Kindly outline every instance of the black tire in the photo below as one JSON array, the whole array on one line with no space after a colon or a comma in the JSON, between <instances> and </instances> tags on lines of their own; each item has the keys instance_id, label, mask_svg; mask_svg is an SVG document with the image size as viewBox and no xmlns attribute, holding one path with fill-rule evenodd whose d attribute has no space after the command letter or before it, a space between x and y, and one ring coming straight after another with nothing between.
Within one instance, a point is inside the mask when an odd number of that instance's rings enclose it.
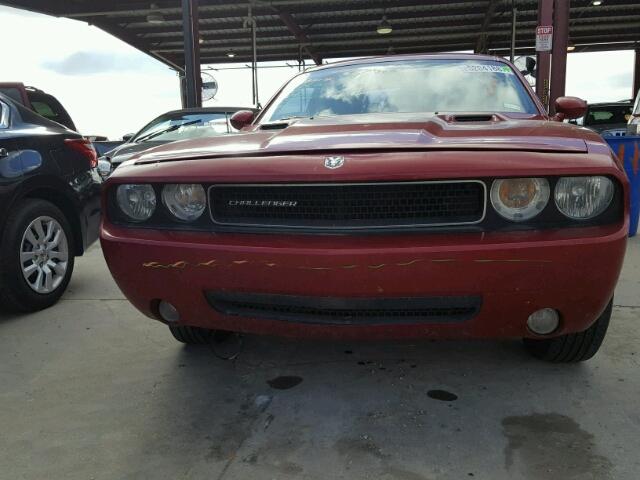
<instances>
[{"instance_id":1,"label":"black tire","mask_svg":"<svg viewBox=\"0 0 640 480\"><path fill-rule=\"evenodd\" d=\"M216 330L212 330L189 326L168 326L174 338L180 342L191 345L198 345L209 344Z\"/></svg>"},{"instance_id":2,"label":"black tire","mask_svg":"<svg viewBox=\"0 0 640 480\"><path fill-rule=\"evenodd\" d=\"M613 298L607 306L604 311L594 324L585 331L548 339L536 339L524 338L524 345L530 354L539 359L556 363L575 363L588 360L596 354L603 342L609 324L612 311Z\"/></svg>"},{"instance_id":3,"label":"black tire","mask_svg":"<svg viewBox=\"0 0 640 480\"><path fill-rule=\"evenodd\" d=\"M7 220L3 236L0 240L0 307L4 310L23 313L37 311L50 307L58 301L66 289L73 272L75 247L73 232L67 219L60 209L51 203L40 199L27 199L22 201L14 207ZM20 254L24 235L31 222L42 216L51 217L57 221L66 236L67 252L66 272L62 275L62 281L50 293L39 293L30 287L23 275Z\"/></svg>"},{"instance_id":4,"label":"black tire","mask_svg":"<svg viewBox=\"0 0 640 480\"><path fill-rule=\"evenodd\" d=\"M27 199L16 205L7 220L3 236L0 240L0 307L8 311L22 313L33 312L47 308L56 303L65 291L73 273L75 248L73 232L68 220L58 207L44 200L34 199ZM67 251L66 271L61 276L61 282L50 293L38 293L30 287L22 272L22 267L20 257L23 237L31 222L42 216L53 218L60 226L66 237Z\"/></svg>"}]
</instances>

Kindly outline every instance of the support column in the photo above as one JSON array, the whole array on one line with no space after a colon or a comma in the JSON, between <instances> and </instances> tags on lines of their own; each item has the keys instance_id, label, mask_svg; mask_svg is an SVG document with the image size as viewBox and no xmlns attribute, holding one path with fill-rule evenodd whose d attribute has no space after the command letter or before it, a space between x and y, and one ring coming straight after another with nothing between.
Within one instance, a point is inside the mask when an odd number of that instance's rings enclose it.
<instances>
[{"instance_id":1,"label":"support column","mask_svg":"<svg viewBox=\"0 0 640 480\"><path fill-rule=\"evenodd\" d=\"M569 30L570 0L555 0L553 17L554 27L551 75L551 85L549 103L549 108L550 114L555 114L554 105L555 99L565 95L566 75L567 50L569 38Z\"/></svg>"},{"instance_id":2,"label":"support column","mask_svg":"<svg viewBox=\"0 0 640 480\"><path fill-rule=\"evenodd\" d=\"M187 108L200 107L202 103L201 96L201 76L200 63L198 9L198 0L182 0L182 13L184 44L185 78L185 89L184 103Z\"/></svg>"},{"instance_id":3,"label":"support column","mask_svg":"<svg viewBox=\"0 0 640 480\"><path fill-rule=\"evenodd\" d=\"M635 51L634 72L633 79L633 85L632 98L635 100L637 94L640 89L640 48L636 48Z\"/></svg>"},{"instance_id":4,"label":"support column","mask_svg":"<svg viewBox=\"0 0 640 480\"><path fill-rule=\"evenodd\" d=\"M537 58L536 92L548 112L550 88L551 52L537 52ZM554 0L538 0L538 26L548 26L553 25L553 4Z\"/></svg>"},{"instance_id":5,"label":"support column","mask_svg":"<svg viewBox=\"0 0 640 480\"><path fill-rule=\"evenodd\" d=\"M187 108L186 95L186 84L185 75L184 71L178 71L179 86L180 90L181 108Z\"/></svg>"},{"instance_id":6,"label":"support column","mask_svg":"<svg viewBox=\"0 0 640 480\"><path fill-rule=\"evenodd\" d=\"M515 6L515 2L512 0L512 23L511 40L510 57L510 61L512 64L515 60L516 36L517 14L517 9Z\"/></svg>"}]
</instances>

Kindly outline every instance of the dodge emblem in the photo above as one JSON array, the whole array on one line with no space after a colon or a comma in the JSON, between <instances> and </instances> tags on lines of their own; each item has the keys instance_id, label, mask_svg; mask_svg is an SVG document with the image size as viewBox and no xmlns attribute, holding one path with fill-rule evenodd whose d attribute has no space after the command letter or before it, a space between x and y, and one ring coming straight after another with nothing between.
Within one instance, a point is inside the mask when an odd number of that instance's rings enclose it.
<instances>
[{"instance_id":1,"label":"dodge emblem","mask_svg":"<svg viewBox=\"0 0 640 480\"><path fill-rule=\"evenodd\" d=\"M342 156L328 156L330 157L325 157L324 164L325 167L331 169L336 169L342 167L344 164L344 157Z\"/></svg>"}]
</instances>

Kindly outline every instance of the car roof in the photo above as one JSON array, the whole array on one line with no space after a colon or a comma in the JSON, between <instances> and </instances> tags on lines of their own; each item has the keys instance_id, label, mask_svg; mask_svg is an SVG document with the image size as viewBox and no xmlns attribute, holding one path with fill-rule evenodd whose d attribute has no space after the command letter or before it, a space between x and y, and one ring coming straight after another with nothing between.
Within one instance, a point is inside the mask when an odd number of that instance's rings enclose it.
<instances>
[{"instance_id":1,"label":"car roof","mask_svg":"<svg viewBox=\"0 0 640 480\"><path fill-rule=\"evenodd\" d=\"M335 67L363 64L376 63L389 61L410 60L435 59L440 60L489 60L507 62L503 57L490 55L467 53L435 53L431 54L399 54L359 58L339 61L307 69L309 71L314 71L327 69Z\"/></svg>"},{"instance_id":2,"label":"car roof","mask_svg":"<svg viewBox=\"0 0 640 480\"><path fill-rule=\"evenodd\" d=\"M249 110L256 111L256 109L252 107L221 107L215 106L217 107L200 107L180 109L169 111L159 116L178 115L188 113L214 113L233 112L241 110Z\"/></svg>"}]
</instances>

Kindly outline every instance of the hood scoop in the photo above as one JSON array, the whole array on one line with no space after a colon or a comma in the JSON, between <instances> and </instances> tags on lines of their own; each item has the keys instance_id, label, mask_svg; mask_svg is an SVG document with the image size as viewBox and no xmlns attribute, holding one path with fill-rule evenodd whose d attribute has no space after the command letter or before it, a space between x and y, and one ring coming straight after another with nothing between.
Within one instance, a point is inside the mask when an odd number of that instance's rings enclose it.
<instances>
[{"instance_id":1,"label":"hood scoop","mask_svg":"<svg viewBox=\"0 0 640 480\"><path fill-rule=\"evenodd\" d=\"M287 128L290 124L290 122L289 122L283 121L285 122L278 122L261 124L260 129L261 130L281 130Z\"/></svg>"},{"instance_id":2,"label":"hood scoop","mask_svg":"<svg viewBox=\"0 0 640 480\"><path fill-rule=\"evenodd\" d=\"M494 114L475 113L473 114L456 114L446 115L444 118L445 121L449 123L465 123L488 122L498 122L504 120L498 116Z\"/></svg>"}]
</instances>

